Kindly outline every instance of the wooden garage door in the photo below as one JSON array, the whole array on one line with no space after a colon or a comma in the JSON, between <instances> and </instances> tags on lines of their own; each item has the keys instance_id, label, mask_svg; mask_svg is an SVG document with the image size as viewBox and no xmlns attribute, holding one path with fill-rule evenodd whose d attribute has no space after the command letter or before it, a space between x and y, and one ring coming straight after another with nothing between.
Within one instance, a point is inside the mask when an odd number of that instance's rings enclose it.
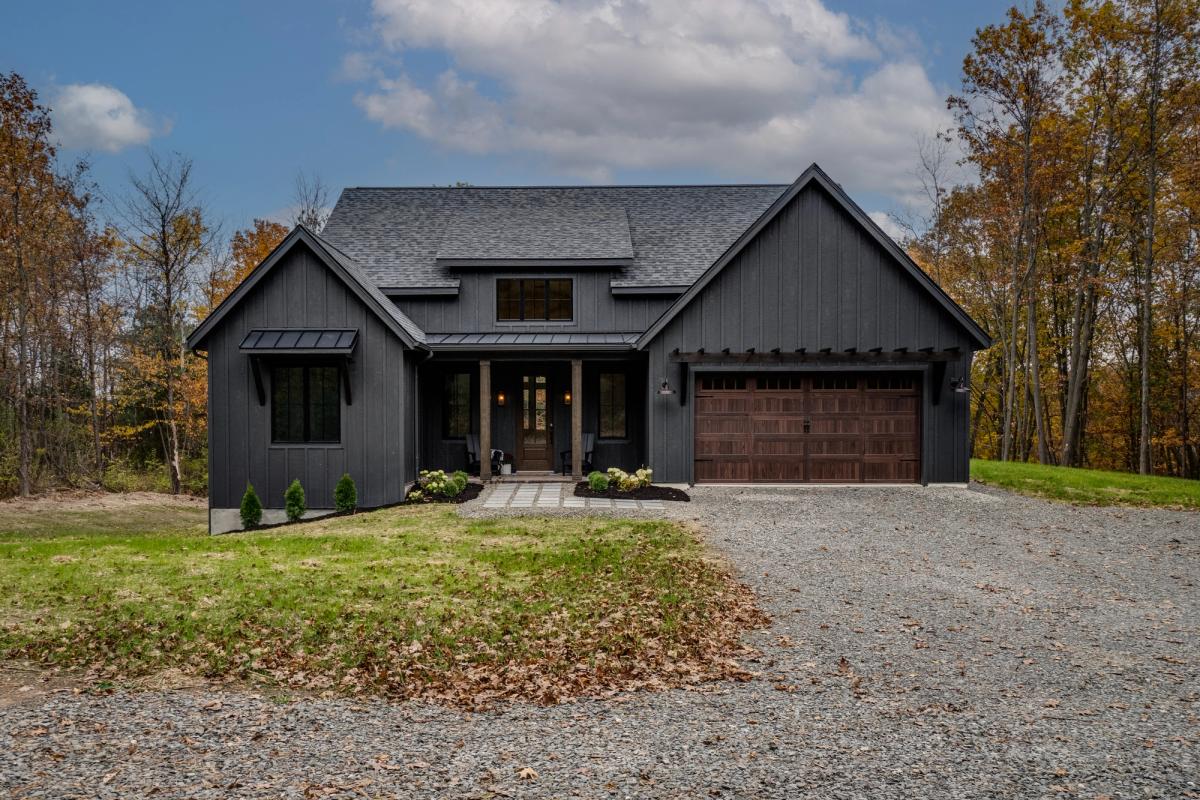
<instances>
[{"instance_id":1,"label":"wooden garage door","mask_svg":"<svg viewBox=\"0 0 1200 800\"><path fill-rule=\"evenodd\" d=\"M714 373L697 375L695 405L695 479L697 483L876 482L914 482L920 479L919 374L902 373L836 373L814 374L768 373Z\"/></svg>"}]
</instances>

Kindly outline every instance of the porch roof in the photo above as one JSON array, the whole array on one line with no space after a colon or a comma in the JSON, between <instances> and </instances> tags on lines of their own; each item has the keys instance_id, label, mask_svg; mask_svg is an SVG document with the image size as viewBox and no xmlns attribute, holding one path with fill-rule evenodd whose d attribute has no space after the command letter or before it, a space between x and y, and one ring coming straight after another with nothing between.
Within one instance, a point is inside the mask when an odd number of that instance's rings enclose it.
<instances>
[{"instance_id":1,"label":"porch roof","mask_svg":"<svg viewBox=\"0 0 1200 800\"><path fill-rule=\"evenodd\" d=\"M485 332L481 333L461 333L427 334L426 342L433 351L480 349L497 350L582 350L598 349L622 351L632 349L639 333L633 332Z\"/></svg>"}]
</instances>

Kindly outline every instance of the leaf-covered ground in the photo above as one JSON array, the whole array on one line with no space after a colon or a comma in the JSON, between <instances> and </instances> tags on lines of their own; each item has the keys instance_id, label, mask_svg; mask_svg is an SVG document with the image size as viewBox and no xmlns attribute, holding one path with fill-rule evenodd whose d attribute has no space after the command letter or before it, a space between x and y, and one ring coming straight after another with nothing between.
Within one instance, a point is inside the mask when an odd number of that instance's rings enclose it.
<instances>
[{"instance_id":1,"label":"leaf-covered ground","mask_svg":"<svg viewBox=\"0 0 1200 800\"><path fill-rule=\"evenodd\" d=\"M1028 495L1089 505L1120 505L1185 509L1200 509L1200 481L1172 477L1148 476L1110 471L1072 468L1034 464L972 459L971 476L974 480Z\"/></svg>"},{"instance_id":2,"label":"leaf-covered ground","mask_svg":"<svg viewBox=\"0 0 1200 800\"><path fill-rule=\"evenodd\" d=\"M0 658L26 660L68 669L87 668L102 678L118 681L169 670L212 678L262 682L300 691L430 698L476 708L506 697L549 703L573 696L635 688L677 685L743 674L735 661L741 630L763 622L750 593L707 556L694 533L673 522L564 517L465 520L443 507L396 508L257 533L210 537L204 533L202 512L176 507L133 506L128 509L35 514L0 511Z\"/></svg>"}]
</instances>

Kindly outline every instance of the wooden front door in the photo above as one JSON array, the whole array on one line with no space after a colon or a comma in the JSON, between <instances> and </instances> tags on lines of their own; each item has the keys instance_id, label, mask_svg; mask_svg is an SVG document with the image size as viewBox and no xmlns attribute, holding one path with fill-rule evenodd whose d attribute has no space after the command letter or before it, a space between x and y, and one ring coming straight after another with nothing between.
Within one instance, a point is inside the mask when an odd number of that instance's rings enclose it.
<instances>
[{"instance_id":1,"label":"wooden front door","mask_svg":"<svg viewBox=\"0 0 1200 800\"><path fill-rule=\"evenodd\" d=\"M701 375L697 377L694 428L695 481L699 483L914 482L920 479L920 377L914 373L832 373L819 374L762 373Z\"/></svg>"},{"instance_id":2,"label":"wooden front door","mask_svg":"<svg viewBox=\"0 0 1200 800\"><path fill-rule=\"evenodd\" d=\"M553 470L553 430L550 387L546 375L528 374L522 376L521 402L517 433L517 469L527 471Z\"/></svg>"}]
</instances>

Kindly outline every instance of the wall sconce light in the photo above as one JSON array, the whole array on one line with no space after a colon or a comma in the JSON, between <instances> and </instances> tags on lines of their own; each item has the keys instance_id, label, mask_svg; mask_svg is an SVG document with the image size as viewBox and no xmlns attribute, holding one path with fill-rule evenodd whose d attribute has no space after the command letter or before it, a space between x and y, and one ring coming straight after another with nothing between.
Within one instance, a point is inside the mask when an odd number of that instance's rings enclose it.
<instances>
[{"instance_id":1,"label":"wall sconce light","mask_svg":"<svg viewBox=\"0 0 1200 800\"><path fill-rule=\"evenodd\" d=\"M564 405L570 406L572 402L572 396L570 391L566 391L568 392L564 392L563 399Z\"/></svg>"},{"instance_id":2,"label":"wall sconce light","mask_svg":"<svg viewBox=\"0 0 1200 800\"><path fill-rule=\"evenodd\" d=\"M505 392L501 391L496 394L496 402L498 406L503 407L506 405L507 398Z\"/></svg>"},{"instance_id":3,"label":"wall sconce light","mask_svg":"<svg viewBox=\"0 0 1200 800\"><path fill-rule=\"evenodd\" d=\"M671 396L676 394L675 390L670 387L667 380L663 380L660 387L656 393L660 396Z\"/></svg>"},{"instance_id":4,"label":"wall sconce light","mask_svg":"<svg viewBox=\"0 0 1200 800\"><path fill-rule=\"evenodd\" d=\"M969 393L969 387L966 382L965 378L959 377L957 378L951 378L950 385L953 391L957 393Z\"/></svg>"}]
</instances>

